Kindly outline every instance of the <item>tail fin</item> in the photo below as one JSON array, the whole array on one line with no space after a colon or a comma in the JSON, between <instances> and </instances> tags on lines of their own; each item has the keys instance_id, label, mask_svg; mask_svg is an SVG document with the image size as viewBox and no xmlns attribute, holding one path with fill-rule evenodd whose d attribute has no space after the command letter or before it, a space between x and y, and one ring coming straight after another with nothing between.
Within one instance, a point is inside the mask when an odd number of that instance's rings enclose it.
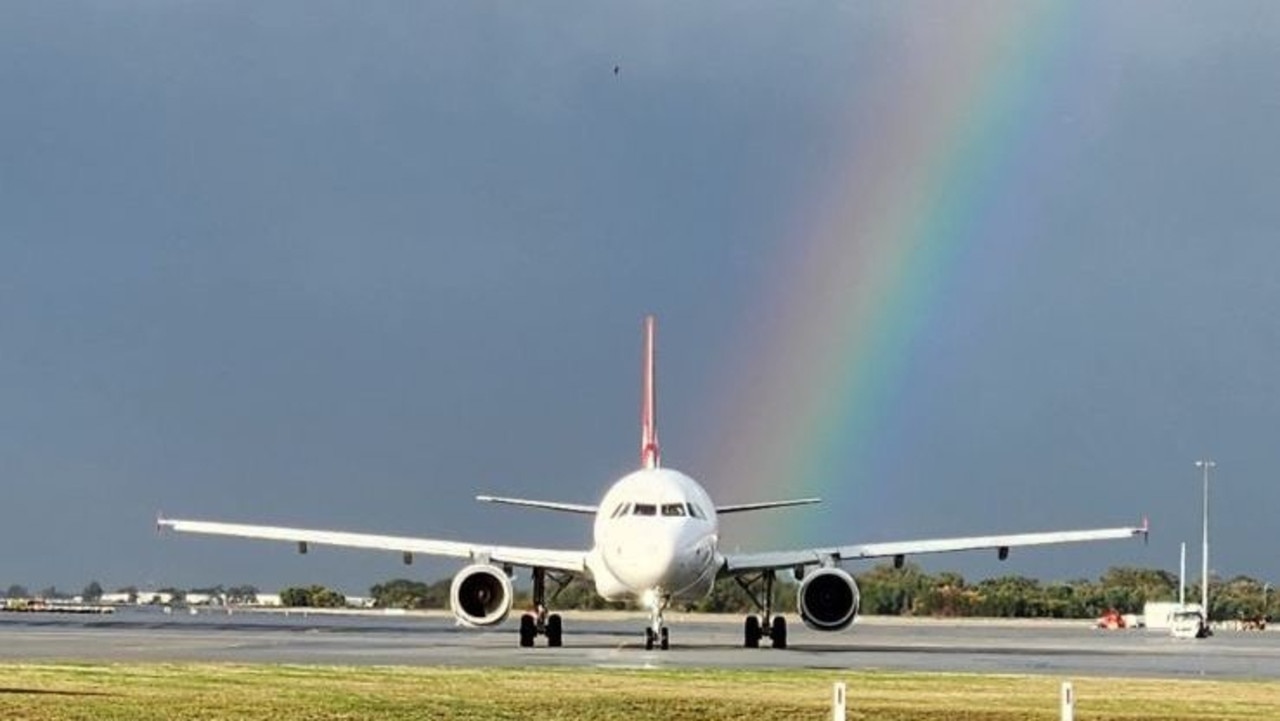
<instances>
[{"instance_id":1,"label":"tail fin","mask_svg":"<svg viewBox=\"0 0 1280 721\"><path fill-rule=\"evenodd\" d=\"M655 342L656 322L654 316L649 315L644 318L644 337L641 424L642 428L641 449L641 463L643 468L650 469L660 467L660 454L657 433L656 383L655 366Z\"/></svg>"}]
</instances>

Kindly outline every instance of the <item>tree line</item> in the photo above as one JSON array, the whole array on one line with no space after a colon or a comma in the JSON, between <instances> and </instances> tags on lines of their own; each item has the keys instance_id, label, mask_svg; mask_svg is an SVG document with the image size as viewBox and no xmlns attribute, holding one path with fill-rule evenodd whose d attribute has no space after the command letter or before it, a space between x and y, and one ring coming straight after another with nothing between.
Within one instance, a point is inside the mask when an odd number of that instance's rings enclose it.
<instances>
[{"instance_id":1,"label":"tree line","mask_svg":"<svg viewBox=\"0 0 1280 721\"><path fill-rule=\"evenodd\" d=\"M126 586L115 589L111 594L124 597L128 603L159 603L160 598L167 598L172 602L183 602L188 595L222 599L227 603L251 604L257 601L258 590L254 585L245 584L227 587L220 585L187 589L164 587L149 591L144 591L135 586ZM77 594L59 589L55 586L50 586L32 593L27 587L20 584L9 585L3 593L3 598L18 599L70 600L77 598L86 603L98 603L108 594L99 582L94 579Z\"/></svg>"},{"instance_id":2,"label":"tree line","mask_svg":"<svg viewBox=\"0 0 1280 721\"><path fill-rule=\"evenodd\" d=\"M970 582L955 572L928 573L915 563L896 568L890 564L881 564L854 575L861 592L861 614L936 617L1095 618L1108 611L1141 613L1146 602L1177 601L1177 576L1167 571L1134 567L1111 567L1096 580L1083 579L1047 582L1014 574ZM1209 612L1212 620L1276 618L1280 611L1280 600L1267 583L1244 575L1228 579L1211 579ZM448 609L451 577L428 583L397 577L369 588L375 608ZM746 614L757 611L752 599L733 578L720 579L707 597L675 606L679 611ZM596 595L590 580L574 579L549 602L556 609L635 609L634 604L605 601ZM282 605L300 607L342 607L348 602L344 594L320 585L284 588L280 594ZM251 585L195 589L158 589L178 603L189 593L224 598L227 603L255 603L259 591ZM779 574L774 596L775 610L794 613L797 584L788 574ZM103 596L102 586L94 580L79 594L85 602L95 602ZM516 588L513 609L531 606L529 590ZM10 585L5 595L9 598L31 598L25 586ZM71 598L51 586L35 595L46 599ZM128 595L130 602L148 602L134 586L117 590ZM1200 595L1198 584L1187 588L1187 601L1197 602Z\"/></svg>"},{"instance_id":3,"label":"tree line","mask_svg":"<svg viewBox=\"0 0 1280 721\"><path fill-rule=\"evenodd\" d=\"M1166 571L1133 567L1112 567L1095 580L1081 579L1051 583L1012 574L971 583L955 572L928 573L914 563L898 568L882 563L854 576L862 594L861 613L876 615L954 617L1051 618L1095 618L1108 611L1141 614L1146 603L1178 600L1177 576ZM1228 580L1210 579L1210 617L1215 620L1273 617L1280 611L1280 601L1265 582L1246 576L1238 576ZM401 578L374 585L369 591L376 608L448 609L451 578L430 583ZM677 610L722 613L751 613L757 610L751 598L733 578L719 579L710 595L695 602L678 605ZM580 578L568 584L550 605L559 609L634 609L633 604L607 602L597 597L590 582ZM775 585L775 610L794 613L797 584L782 573ZM514 608L530 606L529 592L517 589ZM1198 602L1199 585L1187 588L1187 601Z\"/></svg>"}]
</instances>

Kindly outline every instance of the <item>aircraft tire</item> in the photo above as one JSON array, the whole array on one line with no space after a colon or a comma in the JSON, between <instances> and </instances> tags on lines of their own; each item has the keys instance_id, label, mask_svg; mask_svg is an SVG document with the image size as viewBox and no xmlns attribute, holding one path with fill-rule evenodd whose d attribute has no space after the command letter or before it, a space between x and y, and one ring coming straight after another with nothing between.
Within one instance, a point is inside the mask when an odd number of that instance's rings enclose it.
<instances>
[{"instance_id":1,"label":"aircraft tire","mask_svg":"<svg viewBox=\"0 0 1280 721\"><path fill-rule=\"evenodd\" d=\"M519 634L519 643L520 647L527 648L533 647L536 634L536 624L532 615L526 613L521 616Z\"/></svg>"},{"instance_id":2,"label":"aircraft tire","mask_svg":"<svg viewBox=\"0 0 1280 721\"><path fill-rule=\"evenodd\" d=\"M774 617L772 623L770 636L773 648L778 649L783 649L787 648L787 627L785 618L780 615Z\"/></svg>"},{"instance_id":3,"label":"aircraft tire","mask_svg":"<svg viewBox=\"0 0 1280 721\"><path fill-rule=\"evenodd\" d=\"M546 631L547 639L547 643L549 647L557 648L563 645L562 632L563 634L562 617L558 614L551 614L547 620L547 627Z\"/></svg>"},{"instance_id":4,"label":"aircraft tire","mask_svg":"<svg viewBox=\"0 0 1280 721\"><path fill-rule=\"evenodd\" d=\"M760 619L756 616L752 615L746 618L744 626L744 646L747 648L758 648L761 635Z\"/></svg>"}]
</instances>

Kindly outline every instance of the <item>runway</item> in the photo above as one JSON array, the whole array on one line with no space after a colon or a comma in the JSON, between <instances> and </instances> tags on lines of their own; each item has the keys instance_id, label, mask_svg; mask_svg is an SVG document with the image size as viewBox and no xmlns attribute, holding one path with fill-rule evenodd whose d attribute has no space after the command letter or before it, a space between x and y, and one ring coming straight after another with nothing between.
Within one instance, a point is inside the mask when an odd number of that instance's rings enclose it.
<instances>
[{"instance_id":1,"label":"runway","mask_svg":"<svg viewBox=\"0 0 1280 721\"><path fill-rule=\"evenodd\" d=\"M1243 678L1280 679L1280 632L1224 632L1203 641L1176 640L1156 630L1102 631L1091 628L1087 621L1043 623L862 619L850 630L833 633L813 633L791 618L790 649L742 649L740 620L670 614L672 649L645 652L642 641L643 615L565 614L565 648L518 649L514 619L493 630L459 629L450 616L341 616L217 611L165 614L149 609L125 609L112 615L91 617L0 613L0 662L49 661L281 663L338 665L571 666L634 668L689 667L739 669L792 668L1036 674L1087 676Z\"/></svg>"}]
</instances>

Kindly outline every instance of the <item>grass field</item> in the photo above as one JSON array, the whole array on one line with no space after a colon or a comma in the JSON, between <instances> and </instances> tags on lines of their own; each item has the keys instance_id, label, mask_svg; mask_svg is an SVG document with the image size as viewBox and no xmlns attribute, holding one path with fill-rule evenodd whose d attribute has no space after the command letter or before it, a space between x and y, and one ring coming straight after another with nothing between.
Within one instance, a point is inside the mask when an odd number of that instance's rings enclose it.
<instances>
[{"instance_id":1,"label":"grass field","mask_svg":"<svg viewBox=\"0 0 1280 721\"><path fill-rule=\"evenodd\" d=\"M1058 718L1059 679L1049 677L794 671L706 671L672 670L365 668L252 665L136 664L0 664L0 719L29 721L96 720L197 720L447 719L658 719L669 720L750 719L754 721L829 718L831 686L837 680L847 681L851 719L985 721ZM1077 719L1187 720L1194 719L1280 719L1280 682L1242 682L1076 679Z\"/></svg>"}]
</instances>

